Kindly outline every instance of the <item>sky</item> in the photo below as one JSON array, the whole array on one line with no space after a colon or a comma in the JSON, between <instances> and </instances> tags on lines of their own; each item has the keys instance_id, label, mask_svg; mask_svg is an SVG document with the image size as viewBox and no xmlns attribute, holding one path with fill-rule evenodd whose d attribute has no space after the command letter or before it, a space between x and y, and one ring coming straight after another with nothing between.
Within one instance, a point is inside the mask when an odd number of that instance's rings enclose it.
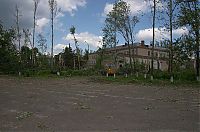
<instances>
[{"instance_id":1,"label":"sky","mask_svg":"<svg viewBox=\"0 0 200 132\"><path fill-rule=\"evenodd\" d=\"M94 51L101 47L102 43L102 29L104 25L104 21L108 12L112 10L113 4L116 0L57 0L57 6L60 10L57 14L54 24L54 54L61 52L65 47L70 45L73 49L75 48L73 38L69 30L72 25L76 28L76 33L75 35L78 41L79 47L84 50L88 48L88 44L90 49ZM19 23L20 29L28 29L32 30L33 26L33 0L0 0L0 20L3 25L8 28L12 27L16 27L15 9L16 5L19 7L20 14ZM131 15L136 15L140 18L140 22L136 26L134 31L135 35L135 41L138 42L144 40L146 44L149 44L152 39L152 18L150 5L152 4L146 1L148 0L123 0L130 5ZM36 16L37 21L36 32L36 36L40 33L46 37L48 46L48 52L50 52L51 46L51 28L50 13L48 4L48 0L40 0ZM161 25L162 24L157 24L155 29L156 33L156 40L159 41L164 38L169 40L169 33L166 29L166 27ZM188 29L186 27L182 27L174 30L173 31L174 36L177 37L188 33ZM124 40L119 36L119 44L123 44ZM160 7L163 5L159 5Z\"/></svg>"}]
</instances>

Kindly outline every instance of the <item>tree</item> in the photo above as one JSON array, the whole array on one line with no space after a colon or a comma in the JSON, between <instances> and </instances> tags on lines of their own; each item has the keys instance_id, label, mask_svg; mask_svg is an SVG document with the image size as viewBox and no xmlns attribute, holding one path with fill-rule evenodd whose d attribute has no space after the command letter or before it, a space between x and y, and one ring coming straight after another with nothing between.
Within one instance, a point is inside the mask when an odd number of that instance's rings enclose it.
<instances>
[{"instance_id":1,"label":"tree","mask_svg":"<svg viewBox=\"0 0 200 132\"><path fill-rule=\"evenodd\" d=\"M30 39L31 34L29 30L30 29L23 29L24 37L24 46L29 47L27 46L31 46L32 47Z\"/></svg>"},{"instance_id":2,"label":"tree","mask_svg":"<svg viewBox=\"0 0 200 132\"><path fill-rule=\"evenodd\" d=\"M31 60L32 52L30 48L26 46L22 46L21 49L21 55L20 53L21 57L22 68L29 68L31 65Z\"/></svg>"},{"instance_id":3,"label":"tree","mask_svg":"<svg viewBox=\"0 0 200 132\"><path fill-rule=\"evenodd\" d=\"M78 46L78 42L75 36L75 31L76 29L73 25L70 29L70 32L73 36L76 49L76 53L78 58L78 69L80 69L80 50Z\"/></svg>"},{"instance_id":4,"label":"tree","mask_svg":"<svg viewBox=\"0 0 200 132\"><path fill-rule=\"evenodd\" d=\"M173 48L173 29L178 27L175 24L175 23L177 19L178 10L177 11L178 7L177 9L178 4L177 4L176 0L163 0L163 3L166 3L167 5L165 9L167 10L165 10L167 17L165 17L169 19L168 20L166 19L164 20L168 23L165 23L168 28L169 34L170 34L169 45L169 65L168 70L170 74L170 81L173 82L173 61L174 57Z\"/></svg>"},{"instance_id":5,"label":"tree","mask_svg":"<svg viewBox=\"0 0 200 132\"><path fill-rule=\"evenodd\" d=\"M106 20L105 21L106 25L111 28L107 28L107 29L111 29L110 31L112 34L113 27L117 29L116 30L124 39L128 46L129 52L129 56L131 69L131 73L133 72L132 59L134 60L133 56L131 54L131 48L130 44L132 43L133 46L134 37L133 30L133 29L135 26L139 21L138 17L136 16L131 15L130 8L130 7L127 3L122 0L119 0L118 2L114 4L113 9L107 16ZM113 41L112 39L111 41Z\"/></svg>"},{"instance_id":6,"label":"tree","mask_svg":"<svg viewBox=\"0 0 200 132\"><path fill-rule=\"evenodd\" d=\"M16 19L16 24L17 34L17 38L18 44L19 52L20 54L21 42L21 35L19 25L19 18L21 15L19 13L19 7L16 5L15 9L16 13L15 15Z\"/></svg>"},{"instance_id":7,"label":"tree","mask_svg":"<svg viewBox=\"0 0 200 132\"><path fill-rule=\"evenodd\" d=\"M196 61L196 78L199 82L199 74L200 62L199 58L200 46L199 41L200 35L199 31L200 27L200 10L199 1L197 0L178 0L178 2L180 5L180 13L178 17L178 25L181 26L187 26L190 30L190 37L193 38L194 38L195 46L195 51L194 49Z\"/></svg>"},{"instance_id":8,"label":"tree","mask_svg":"<svg viewBox=\"0 0 200 132\"><path fill-rule=\"evenodd\" d=\"M188 69L187 65L190 64L192 56L193 56L193 52L195 49L195 45L193 43L193 38L188 35L184 35L179 38L177 39L176 40L173 46L174 47L173 52L176 53L174 59L174 63L176 70L178 70L181 68L179 67L186 66Z\"/></svg>"},{"instance_id":9,"label":"tree","mask_svg":"<svg viewBox=\"0 0 200 132\"><path fill-rule=\"evenodd\" d=\"M57 1L55 0L51 0L47 1L49 2L50 11L51 15L51 29L52 33L51 36L52 34L51 39L51 44L52 42L51 49L51 68L53 68L53 47L54 43L53 45L54 41L54 19L57 13Z\"/></svg>"},{"instance_id":10,"label":"tree","mask_svg":"<svg viewBox=\"0 0 200 132\"><path fill-rule=\"evenodd\" d=\"M115 36L116 38L115 33L116 33L113 26L115 25L112 25L106 21L105 20L105 25L103 29L102 28L103 34L103 39L105 46L105 48L111 48L115 46Z\"/></svg>"},{"instance_id":11,"label":"tree","mask_svg":"<svg viewBox=\"0 0 200 132\"><path fill-rule=\"evenodd\" d=\"M69 47L66 47L64 51L64 56L63 54L64 58L64 65L68 68L72 69L73 67L73 59L74 55L72 51L72 49L69 45Z\"/></svg>"},{"instance_id":12,"label":"tree","mask_svg":"<svg viewBox=\"0 0 200 132\"><path fill-rule=\"evenodd\" d=\"M37 39L38 47L40 51L39 54L39 62L40 64L38 65L43 66L47 66L48 62L47 64L47 59L45 53L47 49L47 42L46 44L47 41L45 37L40 33L39 35L38 33Z\"/></svg>"},{"instance_id":13,"label":"tree","mask_svg":"<svg viewBox=\"0 0 200 132\"><path fill-rule=\"evenodd\" d=\"M85 50L83 58L85 61L88 61L89 57L89 50L85 49Z\"/></svg>"},{"instance_id":14,"label":"tree","mask_svg":"<svg viewBox=\"0 0 200 132\"><path fill-rule=\"evenodd\" d=\"M152 45L151 58L151 80L153 80L153 74L154 66L153 68L154 62L154 52L155 38L155 27L156 13L156 0L153 0L153 24L152 22L153 32Z\"/></svg>"},{"instance_id":15,"label":"tree","mask_svg":"<svg viewBox=\"0 0 200 132\"><path fill-rule=\"evenodd\" d=\"M19 18L21 15L19 13L19 8L16 4L15 12L16 10L15 18L16 16L16 28L17 32L16 36L17 35L18 46L19 52L18 50L19 57L21 57L20 53L21 49L21 35L19 25ZM19 58L19 65L21 65L21 58ZM21 74L20 69L18 73L20 76Z\"/></svg>"},{"instance_id":16,"label":"tree","mask_svg":"<svg viewBox=\"0 0 200 132\"><path fill-rule=\"evenodd\" d=\"M38 41L37 39L38 46L41 51L41 52L43 56L46 51L47 49L47 43L46 45L47 40L46 39L42 34L38 34Z\"/></svg>"},{"instance_id":17,"label":"tree","mask_svg":"<svg viewBox=\"0 0 200 132\"><path fill-rule=\"evenodd\" d=\"M34 48L35 44L35 33L36 19L36 15L39 2L39 0L33 0L34 4L33 17L33 37L32 46L33 48L32 49ZM34 65L35 61L35 58L33 56L34 56L33 52L34 53L32 50L32 59Z\"/></svg>"},{"instance_id":18,"label":"tree","mask_svg":"<svg viewBox=\"0 0 200 132\"><path fill-rule=\"evenodd\" d=\"M16 47L13 41L13 39L14 41L16 36L15 31L14 29L9 29L5 30L1 24L0 22L0 72L8 73L17 71L19 67L18 62L19 60Z\"/></svg>"}]
</instances>

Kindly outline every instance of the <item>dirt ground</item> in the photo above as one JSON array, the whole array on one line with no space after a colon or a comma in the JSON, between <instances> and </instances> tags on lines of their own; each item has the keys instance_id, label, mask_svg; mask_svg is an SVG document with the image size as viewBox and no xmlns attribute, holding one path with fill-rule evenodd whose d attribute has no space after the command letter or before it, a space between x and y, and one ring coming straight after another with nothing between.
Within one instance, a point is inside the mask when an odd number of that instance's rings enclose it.
<instances>
[{"instance_id":1,"label":"dirt ground","mask_svg":"<svg viewBox=\"0 0 200 132\"><path fill-rule=\"evenodd\" d=\"M0 79L0 131L104 131L162 131L189 131L199 131L200 121L200 116L199 111L200 105L199 94L200 96L199 88L194 87L160 86L152 86L136 84L128 85L124 85L99 82L95 82L88 78L21 78L1 76Z\"/></svg>"}]
</instances>

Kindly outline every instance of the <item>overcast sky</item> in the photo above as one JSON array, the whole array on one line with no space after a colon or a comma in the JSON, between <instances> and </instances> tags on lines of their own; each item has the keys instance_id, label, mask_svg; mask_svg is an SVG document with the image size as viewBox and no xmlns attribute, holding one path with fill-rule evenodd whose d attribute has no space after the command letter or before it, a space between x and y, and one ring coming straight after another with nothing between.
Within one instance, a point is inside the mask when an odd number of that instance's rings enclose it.
<instances>
[{"instance_id":1,"label":"overcast sky","mask_svg":"<svg viewBox=\"0 0 200 132\"><path fill-rule=\"evenodd\" d=\"M55 30L54 53L62 52L60 51L71 42L71 46L74 47L73 37L70 34L69 29L73 24L76 28L76 36L80 47L83 49L87 48L87 44L89 44L91 50L96 50L98 46L101 46L102 30L105 18L107 13L112 10L113 3L116 2L113 0L57 0L58 8L60 8L60 11L55 19ZM33 25L33 0L0 0L0 19L4 26L8 27L16 27L15 20L15 10L16 4L19 8L20 12L20 19L19 21L21 29L32 29ZM123 0L130 4L132 15L138 15L140 18L140 22L136 25L135 30L135 37L137 42L144 40L148 45L152 38L152 22L151 11L149 7L149 3L144 0ZM48 45L48 51L50 48L50 38L51 34L50 25L50 15L49 11L48 0L40 0L37 13L37 29L36 33L42 33L46 37ZM166 27L160 27L157 23L156 30L156 38L158 42L163 38L169 38L169 34L166 30ZM174 35L177 37L183 34L188 32L187 28L183 27L183 29L178 29L174 30ZM124 43L123 39L119 38L120 40L120 44Z\"/></svg>"}]
</instances>

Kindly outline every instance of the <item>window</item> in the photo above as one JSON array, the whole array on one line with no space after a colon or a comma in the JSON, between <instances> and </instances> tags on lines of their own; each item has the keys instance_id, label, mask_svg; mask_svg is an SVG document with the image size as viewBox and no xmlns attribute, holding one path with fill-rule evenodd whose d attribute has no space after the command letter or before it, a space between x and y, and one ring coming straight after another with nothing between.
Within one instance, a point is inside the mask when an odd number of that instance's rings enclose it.
<instances>
[{"instance_id":1,"label":"window","mask_svg":"<svg viewBox=\"0 0 200 132\"><path fill-rule=\"evenodd\" d=\"M150 51L148 51L148 56L150 56Z\"/></svg>"},{"instance_id":2,"label":"window","mask_svg":"<svg viewBox=\"0 0 200 132\"><path fill-rule=\"evenodd\" d=\"M160 57L163 57L163 55L164 54L160 53Z\"/></svg>"},{"instance_id":3,"label":"window","mask_svg":"<svg viewBox=\"0 0 200 132\"><path fill-rule=\"evenodd\" d=\"M158 52L154 53L156 54L156 57L158 57Z\"/></svg>"}]
</instances>

